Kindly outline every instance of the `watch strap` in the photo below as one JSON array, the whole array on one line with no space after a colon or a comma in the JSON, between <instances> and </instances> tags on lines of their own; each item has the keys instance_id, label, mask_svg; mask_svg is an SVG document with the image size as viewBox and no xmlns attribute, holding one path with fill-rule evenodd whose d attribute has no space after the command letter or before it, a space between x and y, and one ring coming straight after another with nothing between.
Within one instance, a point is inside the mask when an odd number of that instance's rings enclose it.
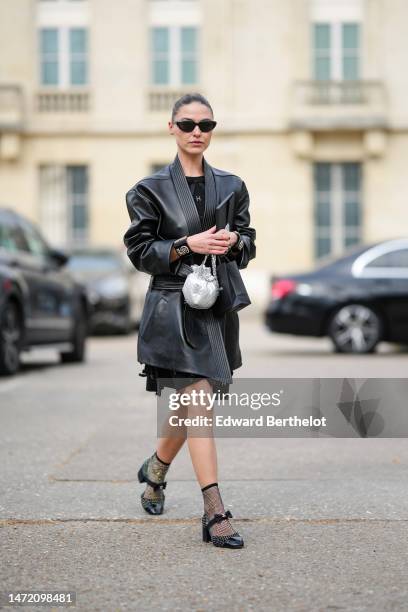
<instances>
[{"instance_id":1,"label":"watch strap","mask_svg":"<svg viewBox=\"0 0 408 612\"><path fill-rule=\"evenodd\" d=\"M186 256L192 252L187 243L187 236L185 236L179 239L178 239L173 242L173 245L176 251L180 258L181 257Z\"/></svg>"}]
</instances>

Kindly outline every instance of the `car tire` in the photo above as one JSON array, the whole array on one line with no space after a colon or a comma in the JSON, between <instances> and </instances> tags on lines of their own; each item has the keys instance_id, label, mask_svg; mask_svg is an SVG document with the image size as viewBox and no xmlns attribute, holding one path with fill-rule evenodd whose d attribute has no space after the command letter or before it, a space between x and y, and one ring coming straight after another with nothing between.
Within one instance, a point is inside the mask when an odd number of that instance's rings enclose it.
<instances>
[{"instance_id":1,"label":"car tire","mask_svg":"<svg viewBox=\"0 0 408 612\"><path fill-rule=\"evenodd\" d=\"M13 301L8 301L5 306L1 314L0 329L0 375L10 376L16 374L20 368L20 355L23 327L19 309L17 304Z\"/></svg>"},{"instance_id":2,"label":"car tire","mask_svg":"<svg viewBox=\"0 0 408 612\"><path fill-rule=\"evenodd\" d=\"M85 361L86 353L86 341L88 334L88 324L87 315L84 306L80 305L77 316L75 318L73 334L71 342L73 347L71 351L63 352L60 353L61 363L72 363Z\"/></svg>"},{"instance_id":3,"label":"car tire","mask_svg":"<svg viewBox=\"0 0 408 612\"><path fill-rule=\"evenodd\" d=\"M381 340L383 329L383 324L380 315L368 306L360 303L350 303L338 308L330 317L327 328L327 334L333 343L335 352L342 353L365 354L375 352L376 346Z\"/></svg>"}]
</instances>

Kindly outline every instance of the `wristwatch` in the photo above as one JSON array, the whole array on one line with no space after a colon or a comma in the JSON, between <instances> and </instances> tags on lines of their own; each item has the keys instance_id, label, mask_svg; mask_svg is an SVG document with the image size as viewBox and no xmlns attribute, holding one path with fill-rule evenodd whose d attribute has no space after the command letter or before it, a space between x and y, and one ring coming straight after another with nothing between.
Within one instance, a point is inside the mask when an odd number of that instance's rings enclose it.
<instances>
[{"instance_id":1,"label":"wristwatch","mask_svg":"<svg viewBox=\"0 0 408 612\"><path fill-rule=\"evenodd\" d=\"M238 240L234 245L232 248L232 250L234 250L241 251L244 245L244 243L238 231L234 230L234 232L237 236Z\"/></svg>"},{"instance_id":2,"label":"wristwatch","mask_svg":"<svg viewBox=\"0 0 408 612\"><path fill-rule=\"evenodd\" d=\"M187 237L189 236L185 236L181 238L174 241L173 245L179 257L182 257L191 253L192 252L187 243Z\"/></svg>"}]
</instances>

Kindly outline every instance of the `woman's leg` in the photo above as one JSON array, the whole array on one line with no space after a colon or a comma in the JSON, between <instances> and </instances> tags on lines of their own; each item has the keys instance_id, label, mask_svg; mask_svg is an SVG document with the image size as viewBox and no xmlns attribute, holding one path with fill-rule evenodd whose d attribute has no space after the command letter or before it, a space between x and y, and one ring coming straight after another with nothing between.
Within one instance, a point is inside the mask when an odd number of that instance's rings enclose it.
<instances>
[{"instance_id":1,"label":"woman's leg","mask_svg":"<svg viewBox=\"0 0 408 612\"><path fill-rule=\"evenodd\" d=\"M170 425L166 418L163 423L160 435L157 440L156 453L164 462L171 463L185 442L187 435L186 428L181 426L176 429ZM180 417L185 417L187 413L186 407L182 405L178 409L176 414Z\"/></svg>"},{"instance_id":2,"label":"woman's leg","mask_svg":"<svg viewBox=\"0 0 408 612\"><path fill-rule=\"evenodd\" d=\"M201 427L187 427L187 438L189 450L196 476L203 494L204 512L207 518L207 522L217 514L224 514L225 510L217 482L218 476L217 455L212 425ZM225 540L232 537L240 537L227 518L210 527L211 535ZM213 418L213 409L208 409L210 403L206 401L195 407L192 402L188 405L188 416L193 417L198 415ZM198 391L202 390L206 393L213 394L213 389L207 379L201 379L197 382L184 388L180 392L188 393L194 390ZM199 436L193 435L199 433Z\"/></svg>"},{"instance_id":3,"label":"woman's leg","mask_svg":"<svg viewBox=\"0 0 408 612\"><path fill-rule=\"evenodd\" d=\"M211 426L194 427L192 426L186 428L189 451L196 476L201 488L217 481L217 470L218 472L216 447ZM196 406L191 402L187 407L188 417L203 416L213 418L213 410L207 410L209 404L207 400ZM207 379L199 379L197 382L187 386L180 390L180 393L189 393L194 390L198 392L202 391L206 394L212 395L213 391L212 387ZM196 436L193 434L200 434Z\"/></svg>"},{"instance_id":4,"label":"woman's leg","mask_svg":"<svg viewBox=\"0 0 408 612\"><path fill-rule=\"evenodd\" d=\"M157 443L156 452L159 458L164 462L171 463L179 451L182 447L186 439L186 435L184 438L180 437L162 437L158 438ZM162 436L165 434L162 430Z\"/></svg>"},{"instance_id":5,"label":"woman's leg","mask_svg":"<svg viewBox=\"0 0 408 612\"><path fill-rule=\"evenodd\" d=\"M158 439L155 453L148 459L146 467L148 478L156 483L165 481L166 475L171 463L186 440L186 429L181 427L177 429L177 438L174 433L174 430L165 419L161 429L161 435ZM151 509L152 503L157 505L161 511L164 500L164 493L159 489L155 489L147 483L146 488L142 495L142 505L147 506ZM187 409L183 406L179 408L180 416L185 416Z\"/></svg>"}]
</instances>

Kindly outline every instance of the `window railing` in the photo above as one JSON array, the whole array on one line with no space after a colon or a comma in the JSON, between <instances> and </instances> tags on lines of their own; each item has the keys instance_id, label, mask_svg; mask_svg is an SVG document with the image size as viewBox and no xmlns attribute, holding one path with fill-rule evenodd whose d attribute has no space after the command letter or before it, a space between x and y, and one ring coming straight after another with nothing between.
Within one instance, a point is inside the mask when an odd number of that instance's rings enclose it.
<instances>
[{"instance_id":1,"label":"window railing","mask_svg":"<svg viewBox=\"0 0 408 612\"><path fill-rule=\"evenodd\" d=\"M346 129L356 130L374 128L382 129L388 125L388 106L384 84L380 81L320 81L298 81L294 83L292 94L290 116L290 124L293 128L311 130Z\"/></svg>"},{"instance_id":2,"label":"window railing","mask_svg":"<svg viewBox=\"0 0 408 612\"><path fill-rule=\"evenodd\" d=\"M37 93L37 112L53 112L62 113L66 112L71 113L86 112L90 110L90 95L88 91L63 90L59 91L54 90L43 90Z\"/></svg>"},{"instance_id":3,"label":"window railing","mask_svg":"<svg viewBox=\"0 0 408 612\"><path fill-rule=\"evenodd\" d=\"M193 90L198 91L197 85L189 86L184 89L180 88L163 87L151 86L148 95L147 106L148 104L148 111L156 112L157 111L170 111L170 110L177 99Z\"/></svg>"},{"instance_id":4,"label":"window railing","mask_svg":"<svg viewBox=\"0 0 408 612\"><path fill-rule=\"evenodd\" d=\"M384 102L384 90L381 82L369 81L346 81L299 81L295 83L295 95L297 103L309 105L353 105L376 104Z\"/></svg>"}]
</instances>

